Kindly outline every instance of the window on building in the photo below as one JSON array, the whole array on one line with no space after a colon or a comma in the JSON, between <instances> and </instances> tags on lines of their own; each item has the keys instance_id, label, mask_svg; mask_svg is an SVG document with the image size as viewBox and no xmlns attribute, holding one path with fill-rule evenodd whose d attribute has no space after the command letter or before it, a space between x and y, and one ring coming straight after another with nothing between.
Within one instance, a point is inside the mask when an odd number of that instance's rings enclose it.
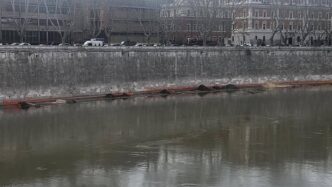
<instances>
[{"instance_id":1,"label":"window on building","mask_svg":"<svg viewBox=\"0 0 332 187\"><path fill-rule=\"evenodd\" d=\"M255 29L260 29L258 27L258 23L255 23Z\"/></svg>"},{"instance_id":2,"label":"window on building","mask_svg":"<svg viewBox=\"0 0 332 187\"><path fill-rule=\"evenodd\" d=\"M198 24L193 24L193 26L192 30L197 31L198 30L197 25Z\"/></svg>"}]
</instances>

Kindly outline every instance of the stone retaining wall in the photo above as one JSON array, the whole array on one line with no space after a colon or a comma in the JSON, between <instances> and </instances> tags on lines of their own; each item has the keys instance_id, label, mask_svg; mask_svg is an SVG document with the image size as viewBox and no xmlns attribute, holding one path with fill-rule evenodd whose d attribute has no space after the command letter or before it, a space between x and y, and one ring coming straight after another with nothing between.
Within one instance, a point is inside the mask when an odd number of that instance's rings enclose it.
<instances>
[{"instance_id":1,"label":"stone retaining wall","mask_svg":"<svg viewBox=\"0 0 332 187\"><path fill-rule=\"evenodd\" d=\"M50 47L0 47L0 98L15 98L65 96L98 94L121 91L139 91L152 88L183 86L226 84L262 83L270 81L321 80L332 80L332 48L214 48L192 47L142 48L126 48L118 47L92 48L70 47L66 48Z\"/></svg>"}]
</instances>

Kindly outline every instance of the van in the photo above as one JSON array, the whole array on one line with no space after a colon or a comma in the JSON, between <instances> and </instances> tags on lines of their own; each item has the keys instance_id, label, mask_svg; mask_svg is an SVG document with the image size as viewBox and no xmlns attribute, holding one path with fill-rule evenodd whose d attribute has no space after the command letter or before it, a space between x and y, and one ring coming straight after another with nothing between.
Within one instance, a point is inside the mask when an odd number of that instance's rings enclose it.
<instances>
[{"instance_id":1,"label":"van","mask_svg":"<svg viewBox=\"0 0 332 187\"><path fill-rule=\"evenodd\" d=\"M98 47L104 46L104 41L100 39L90 39L92 40L86 41L83 45L84 47L93 46L98 46L96 47L100 46Z\"/></svg>"}]
</instances>

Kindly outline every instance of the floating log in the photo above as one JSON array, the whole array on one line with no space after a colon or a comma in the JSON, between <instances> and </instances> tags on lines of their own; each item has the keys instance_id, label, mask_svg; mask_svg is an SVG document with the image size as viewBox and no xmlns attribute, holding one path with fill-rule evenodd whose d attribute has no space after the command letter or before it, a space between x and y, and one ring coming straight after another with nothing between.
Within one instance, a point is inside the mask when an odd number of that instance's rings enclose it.
<instances>
[{"instance_id":1,"label":"floating log","mask_svg":"<svg viewBox=\"0 0 332 187\"><path fill-rule=\"evenodd\" d=\"M21 101L23 102L19 102L19 104L20 108L24 110L28 110L29 108L34 107L38 108L42 106L41 105L33 103L25 102L27 101Z\"/></svg>"},{"instance_id":2,"label":"floating log","mask_svg":"<svg viewBox=\"0 0 332 187\"><path fill-rule=\"evenodd\" d=\"M172 92L166 89L164 89L160 91L160 94L165 95L171 95L172 93Z\"/></svg>"},{"instance_id":3,"label":"floating log","mask_svg":"<svg viewBox=\"0 0 332 187\"><path fill-rule=\"evenodd\" d=\"M105 98L113 99L120 98L127 98L132 96L134 94L123 92L125 93L114 93L106 94Z\"/></svg>"},{"instance_id":4,"label":"floating log","mask_svg":"<svg viewBox=\"0 0 332 187\"><path fill-rule=\"evenodd\" d=\"M70 100L66 100L66 103L69 104L76 104L78 102L76 100L72 99Z\"/></svg>"},{"instance_id":5,"label":"floating log","mask_svg":"<svg viewBox=\"0 0 332 187\"><path fill-rule=\"evenodd\" d=\"M232 84L228 84L224 86L221 88L224 90L237 90L240 88L237 86Z\"/></svg>"},{"instance_id":6,"label":"floating log","mask_svg":"<svg viewBox=\"0 0 332 187\"><path fill-rule=\"evenodd\" d=\"M199 91L213 91L213 89L208 87L204 85L200 85L197 89Z\"/></svg>"}]
</instances>

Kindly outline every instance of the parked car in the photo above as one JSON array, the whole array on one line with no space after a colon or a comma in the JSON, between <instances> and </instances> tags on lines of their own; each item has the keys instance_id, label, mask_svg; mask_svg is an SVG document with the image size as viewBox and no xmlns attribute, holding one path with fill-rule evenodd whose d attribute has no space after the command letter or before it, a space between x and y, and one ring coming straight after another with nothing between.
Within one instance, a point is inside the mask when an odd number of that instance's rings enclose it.
<instances>
[{"instance_id":1,"label":"parked car","mask_svg":"<svg viewBox=\"0 0 332 187\"><path fill-rule=\"evenodd\" d=\"M18 43L14 43L10 44L12 46L16 46L20 44Z\"/></svg>"},{"instance_id":2,"label":"parked car","mask_svg":"<svg viewBox=\"0 0 332 187\"><path fill-rule=\"evenodd\" d=\"M167 46L178 47L183 45L176 43L172 43Z\"/></svg>"},{"instance_id":3,"label":"parked car","mask_svg":"<svg viewBox=\"0 0 332 187\"><path fill-rule=\"evenodd\" d=\"M91 41L103 41L101 42L105 43L105 39L103 38L92 38Z\"/></svg>"},{"instance_id":4,"label":"parked car","mask_svg":"<svg viewBox=\"0 0 332 187\"><path fill-rule=\"evenodd\" d=\"M100 41L103 39L92 39L88 41L86 41L83 45L84 47L93 46L97 46L101 47L104 46L104 41Z\"/></svg>"},{"instance_id":5,"label":"parked car","mask_svg":"<svg viewBox=\"0 0 332 187\"><path fill-rule=\"evenodd\" d=\"M128 40L127 41L123 41L119 44L122 46L134 46L138 43L133 41Z\"/></svg>"},{"instance_id":6,"label":"parked car","mask_svg":"<svg viewBox=\"0 0 332 187\"><path fill-rule=\"evenodd\" d=\"M26 43L20 43L19 46L30 46L32 44Z\"/></svg>"},{"instance_id":7,"label":"parked car","mask_svg":"<svg viewBox=\"0 0 332 187\"><path fill-rule=\"evenodd\" d=\"M138 43L134 46L138 47L142 47L146 45L142 43Z\"/></svg>"},{"instance_id":8,"label":"parked car","mask_svg":"<svg viewBox=\"0 0 332 187\"><path fill-rule=\"evenodd\" d=\"M201 40L195 39L191 38L186 39L188 40L186 44L188 46L203 46L203 40Z\"/></svg>"},{"instance_id":9,"label":"parked car","mask_svg":"<svg viewBox=\"0 0 332 187\"><path fill-rule=\"evenodd\" d=\"M68 43L61 43L57 46L72 46Z\"/></svg>"},{"instance_id":10,"label":"parked car","mask_svg":"<svg viewBox=\"0 0 332 187\"><path fill-rule=\"evenodd\" d=\"M112 43L108 46L121 46L121 44L119 43Z\"/></svg>"},{"instance_id":11,"label":"parked car","mask_svg":"<svg viewBox=\"0 0 332 187\"><path fill-rule=\"evenodd\" d=\"M244 47L252 47L252 44L250 43L245 43L240 46Z\"/></svg>"}]
</instances>

